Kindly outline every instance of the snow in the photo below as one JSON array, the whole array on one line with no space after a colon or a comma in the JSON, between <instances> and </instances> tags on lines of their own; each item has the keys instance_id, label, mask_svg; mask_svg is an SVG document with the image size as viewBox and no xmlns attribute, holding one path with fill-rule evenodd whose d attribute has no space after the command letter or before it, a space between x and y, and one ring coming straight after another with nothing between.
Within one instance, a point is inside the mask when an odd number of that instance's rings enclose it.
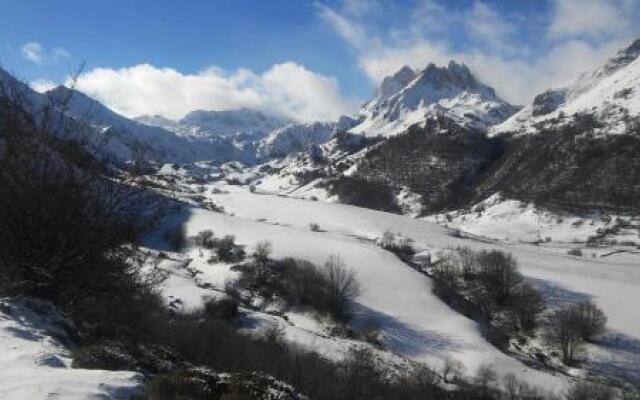
<instances>
[{"instance_id":1,"label":"snow","mask_svg":"<svg viewBox=\"0 0 640 400\"><path fill-rule=\"evenodd\" d=\"M413 239L418 250L441 249L451 246L469 246L476 249L497 248L514 253L526 277L536 283L551 303L556 306L590 298L607 313L610 335L623 335L631 347L618 362L628 366L616 372L633 375L640 381L640 372L627 367L640 362L640 320L631 318L640 299L640 254L625 252L591 258L572 257L566 253L574 244L553 244L539 246L523 243L507 243L451 237L449 229L421 220L344 205L244 193L211 196L233 213L236 217L215 216L224 220L208 224L222 230L230 229L248 243L266 239L272 240L278 256L299 256L321 264L329 254L340 253L349 265L356 270L366 290L358 301L363 307L363 314L378 317L386 328L388 346L395 351L414 359L434 362L447 354L463 360L472 370L482 362L499 363L501 372L520 371L523 367L487 344L479 334L475 324L449 309L430 293L430 280L401 264L394 256L377 248L370 240L381 237L387 229ZM189 220L194 232L201 229L201 219L211 218L198 212ZM609 346L591 347L595 353L615 357L616 350ZM310 232L308 226L310 222L318 223L323 233ZM527 374L528 378L536 379L536 373ZM254 220L265 218L262 224ZM449 338L440 342L436 338Z\"/></svg>"},{"instance_id":2,"label":"snow","mask_svg":"<svg viewBox=\"0 0 640 400\"><path fill-rule=\"evenodd\" d=\"M371 100L364 105L360 113L360 123L351 129L351 133L363 134L367 136L390 136L404 132L412 125L424 123L427 118L441 114L448 116L463 126L484 130L491 126L504 121L518 110L497 97L493 89L477 81L466 66L451 61L447 67L438 67L432 64L418 74L405 66L393 76L385 78Z\"/></svg>"},{"instance_id":3,"label":"snow","mask_svg":"<svg viewBox=\"0 0 640 400\"><path fill-rule=\"evenodd\" d=\"M640 64L639 51L633 47L638 47L637 42L629 48L622 50L602 67L591 73L584 75L568 86L551 90L551 93L558 93L561 101L557 109L550 113L538 116L533 116L533 106L529 105L501 124L493 127L490 133L494 135L505 132L531 133L537 131L536 126L542 123L552 124L565 123L560 116L571 116L577 113L594 113L605 126L597 131L603 134L617 134L626 132L625 113L631 117L640 115ZM561 122L554 122L557 118Z\"/></svg>"},{"instance_id":4,"label":"snow","mask_svg":"<svg viewBox=\"0 0 640 400\"><path fill-rule=\"evenodd\" d=\"M195 139L204 139L214 137L228 137L240 134L251 136L263 137L269 133L290 123L287 119L270 115L254 110L243 108L235 110L212 111L198 110L191 112L179 120L175 121L158 116L150 116L146 115L136 118L137 121L147 125L160 127L174 132L179 136Z\"/></svg>"},{"instance_id":5,"label":"snow","mask_svg":"<svg viewBox=\"0 0 640 400\"><path fill-rule=\"evenodd\" d=\"M559 389L565 386L565 378L530 369L516 360L500 352L483 338L476 323L452 310L431 293L431 280L404 264L392 254L385 251L366 238L380 237L387 228L424 239L434 235L442 241L448 238L444 229L417 220L336 204L305 201L265 195L255 195L247 193L235 193L223 195L209 195L236 215L230 216L193 208L185 219L188 234L193 235L204 229L212 229L216 232L235 235L240 243L248 245L267 239L274 244L274 257L299 257L322 265L330 254L338 254L357 272L363 291L357 302L355 321L375 320L379 323L386 348L392 352L416 361L426 362L438 368L447 356L463 361L472 373L483 363L492 364L502 374L513 372L533 383ZM287 337L322 352L336 353L336 341L300 328L287 330ZM308 222L317 222L325 232L310 232Z\"/></svg>"},{"instance_id":6,"label":"snow","mask_svg":"<svg viewBox=\"0 0 640 400\"><path fill-rule=\"evenodd\" d=\"M52 336L50 332L58 329L59 324L53 311L47 308L42 312L38 312L26 306L24 302L10 302L6 299L0 301L0 399L7 400L69 399L74 400L101 399L129 399L140 392L141 377L134 372L72 369L69 350Z\"/></svg>"},{"instance_id":7,"label":"snow","mask_svg":"<svg viewBox=\"0 0 640 400\"><path fill-rule=\"evenodd\" d=\"M429 221L442 224L469 234L504 241L533 243L539 240L554 242L584 244L591 237L597 235L598 231L613 227L619 219L629 220L629 217L592 212L587 214L579 215L559 211L553 212L539 210L532 204L510 199L503 199L501 194L497 193L466 210L462 210L426 217ZM621 243L635 243L640 244L640 237L637 230L629 229L620 229L619 233L606 238L616 240Z\"/></svg>"},{"instance_id":8,"label":"snow","mask_svg":"<svg viewBox=\"0 0 640 400\"><path fill-rule=\"evenodd\" d=\"M316 122L307 124L290 124L284 127L274 130L270 133L258 143L258 157L261 159L268 159L276 157L282 157L288 154L304 151L313 145L321 144L329 140L338 128L337 123L331 122Z\"/></svg>"}]
</instances>

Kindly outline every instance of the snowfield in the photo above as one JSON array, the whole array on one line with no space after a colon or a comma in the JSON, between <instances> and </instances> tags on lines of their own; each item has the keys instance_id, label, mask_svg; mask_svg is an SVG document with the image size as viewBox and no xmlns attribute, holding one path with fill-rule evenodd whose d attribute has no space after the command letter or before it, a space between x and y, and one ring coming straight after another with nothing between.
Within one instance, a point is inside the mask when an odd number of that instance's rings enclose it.
<instances>
[{"instance_id":1,"label":"snowfield","mask_svg":"<svg viewBox=\"0 0 640 400\"><path fill-rule=\"evenodd\" d=\"M543 293L552 307L590 298L604 310L609 319L609 331L598 345L589 345L590 358L588 368L640 382L640 373L636 366L640 364L640 320L628 316L636 314L636 305L640 300L640 254L625 252L610 254L601 252L594 258L568 256L569 243L564 247L559 244L538 246L522 243L511 243L454 237L449 229L426 221L345 205L238 192L206 195L233 216L195 208L182 216L190 236L204 229L211 229L219 235L234 234L240 243L250 246L260 240L270 240L274 246L274 257L300 257L322 265L330 254L338 254L356 271L363 288L358 304L354 325L374 319L381 327L386 349L407 359L425 362L437 368L447 356L462 361L471 375L482 364L492 364L500 374L512 372L531 383L558 390L567 385L568 377L532 369L496 349L483 338L476 323L451 309L431 293L431 282L429 278L410 268L394 256L375 245L372 241L388 230L413 239L417 249L443 249L449 246L469 246L476 249L499 248L513 253L518 260L522 271ZM286 328L287 338L334 356L347 347L338 339L325 337L316 330L297 327ZM311 222L319 224L321 232L313 232L308 228ZM274 316L262 316L273 321Z\"/></svg>"},{"instance_id":2,"label":"snowfield","mask_svg":"<svg viewBox=\"0 0 640 400\"><path fill-rule=\"evenodd\" d=\"M453 311L431 293L431 280L402 263L395 255L381 249L370 241L356 237L366 232L366 225L354 232L347 229L350 222L349 211L344 206L285 199L277 197L241 194L228 195L231 204L222 203L239 214L234 217L199 209L193 209L187 221L187 231L190 236L205 229L236 235L240 243L251 244L266 239L274 243L274 257L295 257L309 260L322 265L330 254L339 254L350 268L355 270L362 285L354 323L373 319L380 324L386 347L390 350L408 358L438 366L448 356L463 361L472 373L483 363L490 363L502 374L513 372L535 384L560 389L566 383L564 379L530 369L491 346L481 335L475 322ZM310 232L307 222L313 217L326 232ZM302 338L303 344L311 345L323 353L323 341L308 342L308 338ZM337 211L334 215L327 211L326 205ZM376 230L368 230L369 238L377 234ZM255 222L259 217L267 218L266 222ZM239 209L243 203L248 209Z\"/></svg>"},{"instance_id":3,"label":"snowfield","mask_svg":"<svg viewBox=\"0 0 640 400\"><path fill-rule=\"evenodd\" d=\"M70 353L66 347L53 337L54 333L61 334L63 323L61 318L52 307L40 302L32 302L32 306L28 306L26 301L16 301L0 300L0 400L36 400L63 399L67 400L108 399L128 399L141 392L141 376L133 372L72 369Z\"/></svg>"}]
</instances>

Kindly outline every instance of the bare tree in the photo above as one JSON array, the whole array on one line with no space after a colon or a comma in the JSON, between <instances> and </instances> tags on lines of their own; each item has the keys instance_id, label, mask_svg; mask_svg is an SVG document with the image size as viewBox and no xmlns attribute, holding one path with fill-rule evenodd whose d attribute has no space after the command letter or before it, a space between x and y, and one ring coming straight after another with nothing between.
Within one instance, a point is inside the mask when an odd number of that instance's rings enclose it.
<instances>
[{"instance_id":1,"label":"bare tree","mask_svg":"<svg viewBox=\"0 0 640 400\"><path fill-rule=\"evenodd\" d=\"M194 239L194 242L198 248L200 257L204 256L203 255L203 249L210 249L213 245L213 241L215 236L212 230L205 230L198 232Z\"/></svg>"},{"instance_id":2,"label":"bare tree","mask_svg":"<svg viewBox=\"0 0 640 400\"><path fill-rule=\"evenodd\" d=\"M390 247L395 245L396 239L395 235L392 231L387 230L383 233L382 242L381 240L382 247L386 247L384 248Z\"/></svg>"},{"instance_id":3,"label":"bare tree","mask_svg":"<svg viewBox=\"0 0 640 400\"><path fill-rule=\"evenodd\" d=\"M494 299L498 305L502 305L511 298L514 290L522 280L522 276L519 271L516 260L511 254L496 250L484 251L479 253L477 258L479 267L479 272L481 281L488 295Z\"/></svg>"},{"instance_id":4,"label":"bare tree","mask_svg":"<svg viewBox=\"0 0 640 400\"><path fill-rule=\"evenodd\" d=\"M507 373L503 378L503 384L508 400L518 400L520 397L520 383L516 377L514 373Z\"/></svg>"},{"instance_id":5,"label":"bare tree","mask_svg":"<svg viewBox=\"0 0 640 400\"><path fill-rule=\"evenodd\" d=\"M332 315L339 320L345 320L348 316L349 303L354 300L360 293L360 285L353 270L347 268L345 264L340 257L336 255L332 255L325 264L324 269L324 274L327 281L327 305Z\"/></svg>"},{"instance_id":6,"label":"bare tree","mask_svg":"<svg viewBox=\"0 0 640 400\"><path fill-rule=\"evenodd\" d=\"M6 86L0 82L0 244L0 291L5 295L26 295L48 298L74 317L112 319L109 329L117 329L117 324L144 306L143 301L154 301L148 294L152 291L145 281L141 264L134 262L135 241L156 215L154 208L160 201L145 190L145 182L130 170L116 169L102 162L98 148L92 145L94 129L79 120L68 118L65 113L67 99L50 99L46 104L36 104L20 84Z\"/></svg>"},{"instance_id":7,"label":"bare tree","mask_svg":"<svg viewBox=\"0 0 640 400\"><path fill-rule=\"evenodd\" d=\"M516 290L514 296L513 307L516 317L521 328L526 331L533 331L536 327L539 314L545 309L545 303L543 298L539 292L532 286L528 284L522 284Z\"/></svg>"},{"instance_id":8,"label":"bare tree","mask_svg":"<svg viewBox=\"0 0 640 400\"><path fill-rule=\"evenodd\" d=\"M553 312L548 319L549 323L549 328L547 332L547 337L550 343L559 348L562 354L562 358L563 362L569 365L574 363L582 348L584 343L576 317L575 312L570 308L565 308Z\"/></svg>"},{"instance_id":9,"label":"bare tree","mask_svg":"<svg viewBox=\"0 0 640 400\"><path fill-rule=\"evenodd\" d=\"M256 244L253 251L252 256L257 263L266 263L269 259L269 258L273 251L273 246L270 241L264 240L266 241L261 241Z\"/></svg>"},{"instance_id":10,"label":"bare tree","mask_svg":"<svg viewBox=\"0 0 640 400\"><path fill-rule=\"evenodd\" d=\"M256 244L252 256L255 262L256 274L257 279L261 282L264 282L267 278L268 272L268 266L269 258L273 250L273 247L270 241L261 241Z\"/></svg>"},{"instance_id":11,"label":"bare tree","mask_svg":"<svg viewBox=\"0 0 640 400\"><path fill-rule=\"evenodd\" d=\"M593 341L594 337L602 333L606 327L607 318L602 310L597 307L592 301L585 301L580 303L573 308L582 339L586 341Z\"/></svg>"},{"instance_id":12,"label":"bare tree","mask_svg":"<svg viewBox=\"0 0 640 400\"><path fill-rule=\"evenodd\" d=\"M493 394L496 390L497 375L494 369L490 365L482 364L478 369L475 380L477 384L481 391L481 395L483 400L488 400L492 398Z\"/></svg>"}]
</instances>

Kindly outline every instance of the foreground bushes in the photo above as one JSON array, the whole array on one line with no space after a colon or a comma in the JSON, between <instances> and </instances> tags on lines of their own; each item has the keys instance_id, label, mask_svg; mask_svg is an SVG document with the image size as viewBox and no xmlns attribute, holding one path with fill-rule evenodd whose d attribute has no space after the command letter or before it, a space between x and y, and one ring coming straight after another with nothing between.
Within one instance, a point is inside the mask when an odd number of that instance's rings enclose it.
<instances>
[{"instance_id":1,"label":"foreground bushes","mask_svg":"<svg viewBox=\"0 0 640 400\"><path fill-rule=\"evenodd\" d=\"M263 242L259 243L253 255L254 262L235 267L241 271L241 276L237 283L238 288L263 298L268 302L280 299L284 301L288 307L307 307L321 314L327 315L338 321L344 322L349 319L351 304L360 291L360 286L354 272L348 268L339 256L331 256L322 268L307 261L289 258L281 260L269 260L271 245Z\"/></svg>"},{"instance_id":2,"label":"foreground bushes","mask_svg":"<svg viewBox=\"0 0 640 400\"><path fill-rule=\"evenodd\" d=\"M97 159L102 154L90 141L92 131L88 131L78 122L63 120L64 104L46 106L34 116L17 87L8 88L0 84L0 244L0 296L31 296L48 299L68 313L81 327L98 335L107 336L124 329L132 331L144 328L145 309L153 308L161 302L153 292L153 282L141 270L145 260L133 245L154 216L157 199L144 191L144 181L136 175L136 161L129 171L115 171Z\"/></svg>"}]
</instances>

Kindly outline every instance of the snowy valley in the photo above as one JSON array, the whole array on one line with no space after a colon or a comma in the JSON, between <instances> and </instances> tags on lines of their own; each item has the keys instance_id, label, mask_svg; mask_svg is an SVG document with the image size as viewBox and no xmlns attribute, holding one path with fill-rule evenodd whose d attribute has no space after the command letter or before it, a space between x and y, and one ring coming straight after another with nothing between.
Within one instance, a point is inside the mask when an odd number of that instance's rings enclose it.
<instances>
[{"instance_id":1,"label":"snowy valley","mask_svg":"<svg viewBox=\"0 0 640 400\"><path fill-rule=\"evenodd\" d=\"M318 398L541 399L562 398L575 387L604 391L613 398L636 399L640 385L640 132L640 40L636 40L595 71L584 75L568 87L546 91L524 108L507 103L466 66L453 61L443 68L430 63L421 72L406 66L385 79L357 114L333 121L299 122L257 110L193 111L177 121L154 115L128 119L78 91L61 86L44 93L33 92L1 69L0 138L1 238L0 266L7 271L0 308L0 399L297 399ZM81 128L90 140L104 139L100 151L64 134ZM21 103L10 96L19 89L29 101ZM88 239L108 242L98 250ZM37 129L43 120L49 131Z\"/></svg>"}]
</instances>

